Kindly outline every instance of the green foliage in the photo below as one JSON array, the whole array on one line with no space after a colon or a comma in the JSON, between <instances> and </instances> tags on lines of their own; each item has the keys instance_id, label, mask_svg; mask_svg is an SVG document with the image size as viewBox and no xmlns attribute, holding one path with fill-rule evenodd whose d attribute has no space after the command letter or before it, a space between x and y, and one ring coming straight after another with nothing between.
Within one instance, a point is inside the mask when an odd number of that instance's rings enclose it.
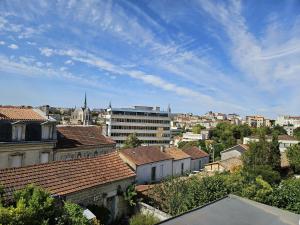
<instances>
[{"instance_id":1,"label":"green foliage","mask_svg":"<svg viewBox=\"0 0 300 225\"><path fill-rule=\"evenodd\" d=\"M295 173L300 173L300 145L291 145L286 151L287 156L289 163L291 167Z\"/></svg>"},{"instance_id":2,"label":"green foliage","mask_svg":"<svg viewBox=\"0 0 300 225\"><path fill-rule=\"evenodd\" d=\"M266 181L271 184L277 184L281 181L281 177L279 172L274 170L273 169L271 166L267 165L255 165L257 166L253 167L244 168L242 172L243 172L245 176L248 176L254 178L260 176Z\"/></svg>"},{"instance_id":3,"label":"green foliage","mask_svg":"<svg viewBox=\"0 0 300 225\"><path fill-rule=\"evenodd\" d=\"M299 141L300 139L300 127L296 128L295 128L293 132L294 137L296 137Z\"/></svg>"},{"instance_id":4,"label":"green foliage","mask_svg":"<svg viewBox=\"0 0 300 225\"><path fill-rule=\"evenodd\" d=\"M128 136L125 142L124 143L124 148L134 148L140 146L142 142L138 139L136 133L135 133L128 135Z\"/></svg>"},{"instance_id":5,"label":"green foliage","mask_svg":"<svg viewBox=\"0 0 300 225\"><path fill-rule=\"evenodd\" d=\"M130 185L126 190L125 194L124 192L124 197L125 201L127 201L129 205L129 206L133 207L136 206L137 200L137 194L135 190L135 185Z\"/></svg>"},{"instance_id":6,"label":"green foliage","mask_svg":"<svg viewBox=\"0 0 300 225\"><path fill-rule=\"evenodd\" d=\"M262 136L258 142L254 142L250 143L249 148L249 150L244 153L242 159L243 157L244 168L249 169L255 170L256 165L257 166L264 166L266 165L272 167L272 169L279 170L280 168L280 164L281 160L280 155L279 145L277 136L273 136L272 142L270 144L269 142L265 140L264 136Z\"/></svg>"},{"instance_id":7,"label":"green foliage","mask_svg":"<svg viewBox=\"0 0 300 225\"><path fill-rule=\"evenodd\" d=\"M217 124L216 128L213 129L211 133L211 139L215 142L211 145L214 149L215 153L215 158L219 158L220 156L220 152L237 144L238 140L242 140L243 138L252 134L252 132L251 128L247 125L246 124L242 125L234 125L226 122L222 122L222 123Z\"/></svg>"},{"instance_id":8,"label":"green foliage","mask_svg":"<svg viewBox=\"0 0 300 225\"><path fill-rule=\"evenodd\" d=\"M256 201L292 211L298 213L300 212L300 180L292 179L282 181L279 185L274 182L271 184L264 180L263 176L241 170L231 174L227 173L217 174L213 176L200 178L196 176L190 177L189 179L171 178L151 189L149 196L152 200L151 204L165 212L174 216L208 203L217 200L230 194L234 194L243 197ZM260 170L267 169L267 172L263 175L271 181L278 179L278 174L274 175L274 172L271 167L261 167ZM268 177L268 173L275 177L273 178Z\"/></svg>"},{"instance_id":9,"label":"green foliage","mask_svg":"<svg viewBox=\"0 0 300 225\"><path fill-rule=\"evenodd\" d=\"M130 225L154 225L160 221L155 217L154 216L153 214L137 214L133 216L130 220Z\"/></svg>"},{"instance_id":10,"label":"green foliage","mask_svg":"<svg viewBox=\"0 0 300 225\"><path fill-rule=\"evenodd\" d=\"M279 125L275 125L272 129L272 134L275 135L287 135L287 131L281 126Z\"/></svg>"},{"instance_id":11,"label":"green foliage","mask_svg":"<svg viewBox=\"0 0 300 225\"><path fill-rule=\"evenodd\" d=\"M70 203L66 203L64 204L60 203L51 197L49 193L38 187L30 185L22 190L15 192L14 196L15 204L4 206L0 204L0 224L5 225L62 225L69 225L73 224L80 225L87 225L91 223L83 216L82 210L78 205Z\"/></svg>"},{"instance_id":12,"label":"green foliage","mask_svg":"<svg viewBox=\"0 0 300 225\"><path fill-rule=\"evenodd\" d=\"M300 214L300 179L298 179L292 178L294 179L289 179L281 182L281 184L276 188L275 189L270 199L270 204L277 207L281 208Z\"/></svg>"},{"instance_id":13,"label":"green foliage","mask_svg":"<svg viewBox=\"0 0 300 225\"><path fill-rule=\"evenodd\" d=\"M202 129L205 129L205 127L199 124L196 125L192 127L192 132L195 134L200 134Z\"/></svg>"}]
</instances>

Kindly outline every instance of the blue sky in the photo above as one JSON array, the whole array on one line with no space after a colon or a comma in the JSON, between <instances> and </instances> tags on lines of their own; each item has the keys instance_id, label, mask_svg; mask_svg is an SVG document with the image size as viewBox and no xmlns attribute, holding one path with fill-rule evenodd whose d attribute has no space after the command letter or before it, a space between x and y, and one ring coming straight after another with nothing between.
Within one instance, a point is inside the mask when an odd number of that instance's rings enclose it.
<instances>
[{"instance_id":1,"label":"blue sky","mask_svg":"<svg viewBox=\"0 0 300 225\"><path fill-rule=\"evenodd\" d=\"M77 106L83 104L84 91L87 92L89 107L94 108L106 107L110 100L115 107L138 105L156 105L166 108L169 103L174 112L190 112L202 114L210 110L228 113L235 112L242 115L258 113L273 117L279 114L299 114L300 106L300 1L267 0L223 1L191 0L118 0L114 1L88 0L77 1L73 0L27 0L1 0L0 8L0 104L27 105Z\"/></svg>"}]
</instances>

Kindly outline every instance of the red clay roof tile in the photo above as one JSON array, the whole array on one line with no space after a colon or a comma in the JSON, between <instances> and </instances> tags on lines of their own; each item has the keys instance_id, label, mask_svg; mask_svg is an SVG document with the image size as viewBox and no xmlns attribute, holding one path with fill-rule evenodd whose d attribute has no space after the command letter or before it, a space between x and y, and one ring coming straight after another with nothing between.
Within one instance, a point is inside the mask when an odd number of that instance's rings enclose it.
<instances>
[{"instance_id":1,"label":"red clay roof tile","mask_svg":"<svg viewBox=\"0 0 300 225\"><path fill-rule=\"evenodd\" d=\"M83 190L95 186L101 185L106 183L134 177L135 173L122 161L116 152L107 154L91 158L86 158L67 161L58 161L50 163L23 167L6 169L0 170L0 185L4 186L5 193L5 197L10 198L13 192L20 189L29 184L35 184L44 188L53 194L60 195L64 195Z\"/></svg>"}]
</instances>

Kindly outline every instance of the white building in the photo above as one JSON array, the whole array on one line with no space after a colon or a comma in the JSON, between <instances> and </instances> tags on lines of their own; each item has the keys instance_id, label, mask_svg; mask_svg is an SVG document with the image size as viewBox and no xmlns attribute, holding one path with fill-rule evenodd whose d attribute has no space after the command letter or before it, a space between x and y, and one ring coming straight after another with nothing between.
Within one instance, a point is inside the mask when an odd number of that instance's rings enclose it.
<instances>
[{"instance_id":1,"label":"white building","mask_svg":"<svg viewBox=\"0 0 300 225\"><path fill-rule=\"evenodd\" d=\"M170 116L171 112L169 107L167 111L161 111L159 107L135 106L132 108L113 108L110 106L106 111L106 127L105 131L106 135L110 137L116 141L117 146L121 146L130 134L136 133L138 139L142 141L143 145L169 145L171 139L170 126Z\"/></svg>"},{"instance_id":2,"label":"white building","mask_svg":"<svg viewBox=\"0 0 300 225\"><path fill-rule=\"evenodd\" d=\"M136 175L136 184L154 183L160 181L164 178L172 176L172 162L173 158L162 151L159 146L142 146L135 148L122 150L119 155L123 160L125 162L135 171Z\"/></svg>"},{"instance_id":3,"label":"white building","mask_svg":"<svg viewBox=\"0 0 300 225\"><path fill-rule=\"evenodd\" d=\"M164 150L165 153L169 155L173 159L172 164L173 162L172 169L172 175L175 176L181 176L185 174L190 172L191 168L191 156L187 154L183 151L177 148L173 147L174 148L168 148Z\"/></svg>"},{"instance_id":4,"label":"white building","mask_svg":"<svg viewBox=\"0 0 300 225\"><path fill-rule=\"evenodd\" d=\"M278 138L280 152L285 152L286 149L291 146L299 143L300 141L293 137L288 135L279 135ZM257 136L250 136L248 137L244 137L243 142L243 144L249 144L251 142L257 142L259 141L259 137ZM266 140L269 141L273 140L272 139L272 137L270 136L266 136Z\"/></svg>"},{"instance_id":5,"label":"white building","mask_svg":"<svg viewBox=\"0 0 300 225\"><path fill-rule=\"evenodd\" d=\"M136 175L136 184L154 183L158 182L165 178L172 176L178 176L183 175L190 172L191 166L191 156L188 155L181 150L176 148L166 148L162 146L143 146L135 148L125 149L120 151L120 157L135 171Z\"/></svg>"},{"instance_id":6,"label":"white building","mask_svg":"<svg viewBox=\"0 0 300 225\"><path fill-rule=\"evenodd\" d=\"M276 118L275 125L278 125L283 126L286 131L287 131L288 135L293 135L293 130L296 128L300 127L300 116L295 116L283 115Z\"/></svg>"},{"instance_id":7,"label":"white building","mask_svg":"<svg viewBox=\"0 0 300 225\"><path fill-rule=\"evenodd\" d=\"M92 124L92 118L90 109L87 107L87 103L86 94L85 97L84 106L82 107L76 107L74 111L71 113L70 122L71 124L78 125L88 125Z\"/></svg>"},{"instance_id":8,"label":"white building","mask_svg":"<svg viewBox=\"0 0 300 225\"><path fill-rule=\"evenodd\" d=\"M271 126L271 122L270 119L266 119L265 117L257 115L253 115L251 116L246 116L245 121L245 123L249 125L251 127L260 127L264 126L269 127Z\"/></svg>"},{"instance_id":9,"label":"white building","mask_svg":"<svg viewBox=\"0 0 300 225\"><path fill-rule=\"evenodd\" d=\"M194 146L186 149L183 149L184 152L190 156L191 156L191 171L199 171L203 169L205 165L209 163L209 154L198 148Z\"/></svg>"},{"instance_id":10,"label":"white building","mask_svg":"<svg viewBox=\"0 0 300 225\"><path fill-rule=\"evenodd\" d=\"M182 140L182 141L186 141L187 142L192 141L205 140L206 135L202 133L198 134L196 134L192 132L185 132L187 133L183 133Z\"/></svg>"},{"instance_id":11,"label":"white building","mask_svg":"<svg viewBox=\"0 0 300 225\"><path fill-rule=\"evenodd\" d=\"M239 144L239 145L234 146L230 148L226 149L222 151L221 151L220 155L221 153L221 160L225 160L231 158L237 158L241 157L244 152L248 149L248 146Z\"/></svg>"}]
</instances>

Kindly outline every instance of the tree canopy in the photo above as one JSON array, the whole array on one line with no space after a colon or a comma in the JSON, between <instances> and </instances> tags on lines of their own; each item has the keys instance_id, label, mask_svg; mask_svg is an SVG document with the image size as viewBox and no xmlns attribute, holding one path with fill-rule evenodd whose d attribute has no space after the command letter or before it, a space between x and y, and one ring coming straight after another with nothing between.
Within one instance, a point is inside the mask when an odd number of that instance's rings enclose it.
<instances>
[{"instance_id":1,"label":"tree canopy","mask_svg":"<svg viewBox=\"0 0 300 225\"><path fill-rule=\"evenodd\" d=\"M300 173L300 145L291 145L286 151L287 156L289 163L291 167L295 173Z\"/></svg>"},{"instance_id":2,"label":"tree canopy","mask_svg":"<svg viewBox=\"0 0 300 225\"><path fill-rule=\"evenodd\" d=\"M83 215L83 211L80 206L72 203L66 202L62 202L53 198L49 193L38 187L30 185L25 188L21 190L14 193L14 202L10 204L0 204L0 224L5 225L63 225L91 225L95 223L87 220Z\"/></svg>"},{"instance_id":3,"label":"tree canopy","mask_svg":"<svg viewBox=\"0 0 300 225\"><path fill-rule=\"evenodd\" d=\"M134 134L129 134L125 142L124 143L124 148L134 148L140 146L142 142L138 139L136 133L132 133Z\"/></svg>"},{"instance_id":4,"label":"tree canopy","mask_svg":"<svg viewBox=\"0 0 300 225\"><path fill-rule=\"evenodd\" d=\"M192 132L195 134L200 134L202 129L205 129L205 127L199 124L196 125L192 127Z\"/></svg>"}]
</instances>

